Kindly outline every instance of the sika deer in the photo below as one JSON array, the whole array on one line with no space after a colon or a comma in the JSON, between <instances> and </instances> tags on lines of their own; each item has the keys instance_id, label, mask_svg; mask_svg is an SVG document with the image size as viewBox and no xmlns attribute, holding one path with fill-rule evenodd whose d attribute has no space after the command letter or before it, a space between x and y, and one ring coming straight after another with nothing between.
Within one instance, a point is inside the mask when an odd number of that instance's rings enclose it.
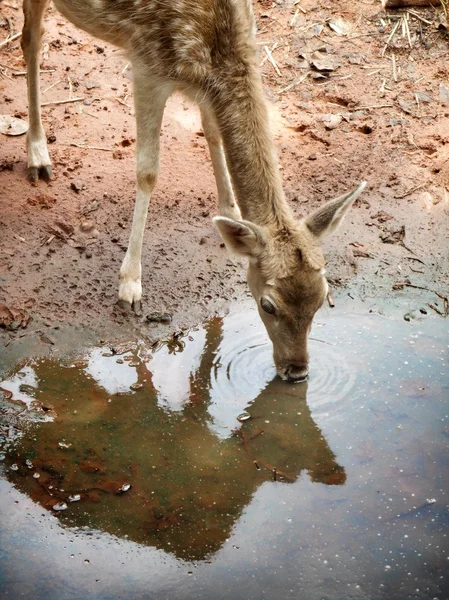
<instances>
[{"instance_id":1,"label":"sika deer","mask_svg":"<svg viewBox=\"0 0 449 600\"><path fill-rule=\"evenodd\" d=\"M302 382L308 375L307 338L314 314L322 304L327 294L321 239L337 228L347 211L365 186L365 181L356 189L324 205L304 220L296 221L285 199L261 84L255 40L255 23L250 0L54 0L56 7L76 25L93 35L124 49L133 65L134 97L137 125L137 194L129 245L120 272L119 300L139 313L141 301L141 251L149 201L159 171L159 134L166 100L176 88L197 101L200 106L204 131L209 147L218 190L220 216L213 219L229 250L249 259L248 283L274 347L274 359L278 373L284 379ZM39 84L39 52L42 34L42 17L48 0L24 0L25 21L22 40L23 51L28 67L28 90L30 125L27 141L29 174L32 180L51 178L51 166L41 119Z\"/></svg>"}]
</instances>

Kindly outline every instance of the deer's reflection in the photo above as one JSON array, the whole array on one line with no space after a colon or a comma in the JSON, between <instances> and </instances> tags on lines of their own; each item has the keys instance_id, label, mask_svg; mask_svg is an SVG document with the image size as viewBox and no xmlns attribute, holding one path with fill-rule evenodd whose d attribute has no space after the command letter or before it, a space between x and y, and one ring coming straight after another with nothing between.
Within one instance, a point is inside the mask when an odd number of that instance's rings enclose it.
<instances>
[{"instance_id":1,"label":"deer's reflection","mask_svg":"<svg viewBox=\"0 0 449 600\"><path fill-rule=\"evenodd\" d=\"M196 370L188 375L190 391L189 399L178 412L171 411L158 404L151 366L135 356L127 368L136 370L138 381L143 386L139 391L112 395L83 368L69 368L53 361L40 361L33 366L38 386L35 400L54 407L56 416L53 422L36 425L21 440L14 458L20 469L9 473L15 484L44 506L51 508L58 502L67 502L68 509L58 514L60 519L71 526L89 526L141 543L161 548L183 559L199 560L219 550L232 528L258 488L265 481L276 481L278 486L295 480L306 470L313 481L339 486L345 482L345 474L311 416L306 400L306 383L294 386L275 379L257 396L247 409L250 418L242 424L235 420L236 429L225 439L219 438L211 427L208 409L210 380L215 354L222 338L222 323L217 318L206 326L204 346ZM79 502L70 502L68 497L80 496ZM25 466L26 459L31 460L33 467ZM110 357L112 369L117 357ZM166 377L174 376L168 369Z\"/></svg>"}]
</instances>

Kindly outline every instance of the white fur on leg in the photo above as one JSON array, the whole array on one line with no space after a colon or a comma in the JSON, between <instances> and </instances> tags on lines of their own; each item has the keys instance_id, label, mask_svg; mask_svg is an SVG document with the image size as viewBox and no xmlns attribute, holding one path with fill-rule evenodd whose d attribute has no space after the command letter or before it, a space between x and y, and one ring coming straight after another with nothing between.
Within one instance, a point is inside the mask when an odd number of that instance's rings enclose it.
<instances>
[{"instance_id":1,"label":"white fur on leg","mask_svg":"<svg viewBox=\"0 0 449 600\"><path fill-rule=\"evenodd\" d=\"M27 141L27 145L28 167L32 167L39 168L47 166L50 166L51 163L44 134L40 135L42 136L32 138L30 134L28 134Z\"/></svg>"},{"instance_id":2,"label":"white fur on leg","mask_svg":"<svg viewBox=\"0 0 449 600\"><path fill-rule=\"evenodd\" d=\"M141 272L141 265L140 258L130 256L129 252L127 252L123 261L120 271L120 276L119 299L132 305L136 302L140 301L142 297Z\"/></svg>"}]
</instances>

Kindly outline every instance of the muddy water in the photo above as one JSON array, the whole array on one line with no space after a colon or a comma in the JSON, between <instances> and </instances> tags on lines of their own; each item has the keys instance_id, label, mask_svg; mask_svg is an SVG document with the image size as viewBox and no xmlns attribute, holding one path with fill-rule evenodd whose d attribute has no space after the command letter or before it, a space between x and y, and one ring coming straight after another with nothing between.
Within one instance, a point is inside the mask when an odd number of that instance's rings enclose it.
<instances>
[{"instance_id":1,"label":"muddy water","mask_svg":"<svg viewBox=\"0 0 449 600\"><path fill-rule=\"evenodd\" d=\"M2 586L10 598L181 599L361 598L416 599L449 597L448 565L449 420L448 328L447 321L397 322L372 316L337 316L317 322L311 337L311 373L309 383L284 384L275 377L269 345L255 315L248 313L213 320L188 336L150 350L140 343L127 347L94 349L79 361L36 360L23 365L0 384L3 391L2 516Z\"/></svg>"}]
</instances>

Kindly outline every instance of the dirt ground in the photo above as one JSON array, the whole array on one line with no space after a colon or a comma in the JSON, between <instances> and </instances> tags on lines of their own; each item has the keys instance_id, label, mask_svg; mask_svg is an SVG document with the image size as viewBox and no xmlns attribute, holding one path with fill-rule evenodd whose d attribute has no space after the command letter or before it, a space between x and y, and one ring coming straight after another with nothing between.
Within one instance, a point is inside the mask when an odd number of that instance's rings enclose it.
<instances>
[{"instance_id":1,"label":"dirt ground","mask_svg":"<svg viewBox=\"0 0 449 600\"><path fill-rule=\"evenodd\" d=\"M0 302L13 311L13 325L1 330L0 344L11 351L23 341L29 354L53 347L63 329L90 331L91 339L125 337L135 333L153 339L196 324L212 315L225 313L233 302L248 302L243 264L228 256L210 219L217 213L216 190L210 161L197 110L178 95L169 100L161 133L162 171L152 198L143 255L144 316L124 316L117 311L118 271L127 246L135 193L134 168L135 136L130 65L118 50L74 28L51 6L46 13L41 82L44 121L55 174L51 182L32 185L26 178L25 136L0 136ZM299 217L366 178L369 186L338 233L326 241L327 271L337 305L411 318L446 314L449 283L449 44L440 9L413 9L414 14L383 10L379 1L293 2L279 0L255 2L263 77L273 120L286 194ZM0 113L27 119L26 84L19 37L0 48ZM21 4L12 0L0 4L0 41L22 30ZM156 326L145 322L145 315L157 309L174 314L172 324Z\"/></svg>"}]
</instances>

